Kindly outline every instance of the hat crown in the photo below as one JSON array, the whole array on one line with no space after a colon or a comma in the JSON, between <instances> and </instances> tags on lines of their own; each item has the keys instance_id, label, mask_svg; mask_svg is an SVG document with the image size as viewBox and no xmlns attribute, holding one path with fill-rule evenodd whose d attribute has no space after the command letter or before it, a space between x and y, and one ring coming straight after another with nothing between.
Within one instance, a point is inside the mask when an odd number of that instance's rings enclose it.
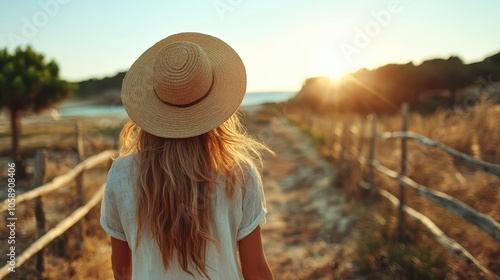
<instances>
[{"instance_id":1,"label":"hat crown","mask_svg":"<svg viewBox=\"0 0 500 280\"><path fill-rule=\"evenodd\" d=\"M121 97L125 109L131 120L144 131L156 136L166 138L186 138L201 135L219 126L229 119L241 105L246 89L246 71L242 60L233 48L220 39L210 35L192 32L186 32L171 35L157 42L149 48L133 63L123 79Z\"/></svg>"},{"instance_id":2,"label":"hat crown","mask_svg":"<svg viewBox=\"0 0 500 280\"><path fill-rule=\"evenodd\" d=\"M213 76L212 69L209 58L203 49L195 43L184 41L170 44L164 47L157 55L154 61L152 78L154 90L158 98L168 105L185 107L193 105L199 102L208 94L213 83Z\"/></svg>"}]
</instances>

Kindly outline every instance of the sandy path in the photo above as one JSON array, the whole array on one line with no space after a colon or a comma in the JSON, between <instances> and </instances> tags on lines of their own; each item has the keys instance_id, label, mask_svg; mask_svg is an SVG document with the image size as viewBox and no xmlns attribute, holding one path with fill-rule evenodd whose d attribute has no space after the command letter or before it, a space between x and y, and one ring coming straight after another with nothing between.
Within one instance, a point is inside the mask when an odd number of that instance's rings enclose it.
<instances>
[{"instance_id":1,"label":"sandy path","mask_svg":"<svg viewBox=\"0 0 500 280\"><path fill-rule=\"evenodd\" d=\"M353 220L347 213L345 199L340 189L334 187L335 167L323 159L316 150L311 139L296 127L288 123L280 112L279 107L267 106L260 111L255 108L246 112L246 124L251 134L261 139L277 153L276 157L265 155L265 166L263 170L263 181L265 188L268 211L267 222L263 227L263 233L267 258L277 279L346 279L352 269L352 264L343 260L349 259L353 252L349 239L345 239Z\"/></svg>"}]
</instances>

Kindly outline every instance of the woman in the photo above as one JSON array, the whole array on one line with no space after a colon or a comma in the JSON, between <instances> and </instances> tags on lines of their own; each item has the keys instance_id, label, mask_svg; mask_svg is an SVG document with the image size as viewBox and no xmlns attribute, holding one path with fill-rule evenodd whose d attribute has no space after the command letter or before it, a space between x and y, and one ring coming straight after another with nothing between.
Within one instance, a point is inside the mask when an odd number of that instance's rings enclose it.
<instances>
[{"instance_id":1,"label":"woman","mask_svg":"<svg viewBox=\"0 0 500 280\"><path fill-rule=\"evenodd\" d=\"M212 36L198 33L181 33L167 37L146 50L134 63L125 76L122 87L122 101L130 120L121 132L122 145L120 156L113 164L108 175L106 189L101 208L101 226L111 237L113 271L116 279L274 279L263 251L260 226L266 214L264 194L256 162L260 160L260 152L268 149L248 136L241 126L237 112L246 91L246 75L243 63L235 51L223 41Z\"/></svg>"}]
</instances>

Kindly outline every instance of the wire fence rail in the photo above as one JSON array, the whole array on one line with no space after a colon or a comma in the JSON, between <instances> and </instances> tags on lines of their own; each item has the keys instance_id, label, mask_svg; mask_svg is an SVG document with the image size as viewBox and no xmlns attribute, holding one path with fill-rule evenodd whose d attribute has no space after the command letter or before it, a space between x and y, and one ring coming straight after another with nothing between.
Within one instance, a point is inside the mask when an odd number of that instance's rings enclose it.
<instances>
[{"instance_id":1,"label":"wire fence rail","mask_svg":"<svg viewBox=\"0 0 500 280\"><path fill-rule=\"evenodd\" d=\"M116 153L116 150L107 150L83 160L83 141L81 127L78 123L76 129L78 155L77 159L79 163L72 169L66 173L54 178L51 182L45 183L45 171L47 163L47 154L45 150L41 149L36 151L34 165L34 185L33 189L17 196L16 199L16 204L34 199L34 209L36 224L36 240L16 258L16 267L17 269L36 254L36 269L40 272L44 272L44 248L53 241L75 225L76 232L76 246L79 251L81 249L83 240L83 231L82 220L89 212L94 207L101 201L104 193L104 183L99 188L85 204L84 201L83 178L84 172L105 164L107 169L111 166L112 158ZM45 230L45 212L43 206L42 197L50 193L67 186L73 182L76 183L77 206L78 208L61 221L53 228L48 231ZM0 279L2 279L11 273L9 269L10 263L0 268ZM9 207L9 201L5 200L0 203L0 213L7 211Z\"/></svg>"},{"instance_id":2,"label":"wire fence rail","mask_svg":"<svg viewBox=\"0 0 500 280\"><path fill-rule=\"evenodd\" d=\"M443 207L455 215L477 226L496 240L500 242L500 223L490 216L474 209L463 202L447 194L429 188L418 183L406 176L407 154L407 140L414 140L431 147L437 147L451 156L459 159L472 168L500 177L500 165L478 159L412 131L408 131L408 120L409 110L407 104L402 104L402 131L392 132L377 132L377 117L374 113L370 116L371 122L369 135L365 135L365 121L361 121L361 128L357 133L360 140L358 147L355 146L351 138L354 133L351 129L352 119L345 121L340 128L330 129L332 135L340 138L337 144L340 149L341 162L345 162L348 152L362 165L368 167L368 182L363 180L359 182L359 186L369 191L370 195L377 194L387 199L397 208L398 230L401 234L404 228L405 214L422 223L443 247L454 255L463 259L467 262L472 264L484 279L498 279L500 278L482 264L459 243L446 235L430 218L406 205L406 189L415 189L419 195ZM401 139L401 155L399 167L399 171L395 171L381 164L375 157L376 143L377 139ZM375 171L399 182L398 196L378 187L375 182ZM367 157L362 156L364 140L369 140ZM308 120L314 128L314 120L310 117Z\"/></svg>"}]
</instances>

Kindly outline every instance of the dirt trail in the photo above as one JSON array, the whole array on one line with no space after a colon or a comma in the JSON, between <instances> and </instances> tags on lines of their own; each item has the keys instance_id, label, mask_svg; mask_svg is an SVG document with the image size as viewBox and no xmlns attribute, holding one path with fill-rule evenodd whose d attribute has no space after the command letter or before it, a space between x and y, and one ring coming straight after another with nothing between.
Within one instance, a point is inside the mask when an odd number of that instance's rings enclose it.
<instances>
[{"instance_id":1,"label":"dirt trail","mask_svg":"<svg viewBox=\"0 0 500 280\"><path fill-rule=\"evenodd\" d=\"M276 106L265 106L246 109L246 124L251 134L261 139L275 151L276 157L266 155L264 159L263 179L268 209L267 223L263 227L264 244L268 260L277 279L349 279L354 266L348 261L354 253L351 238L344 238L356 233L349 230L355 218L347 213L345 198L340 189L334 186L335 167L321 157L315 148L310 137L285 120Z\"/></svg>"}]
</instances>

